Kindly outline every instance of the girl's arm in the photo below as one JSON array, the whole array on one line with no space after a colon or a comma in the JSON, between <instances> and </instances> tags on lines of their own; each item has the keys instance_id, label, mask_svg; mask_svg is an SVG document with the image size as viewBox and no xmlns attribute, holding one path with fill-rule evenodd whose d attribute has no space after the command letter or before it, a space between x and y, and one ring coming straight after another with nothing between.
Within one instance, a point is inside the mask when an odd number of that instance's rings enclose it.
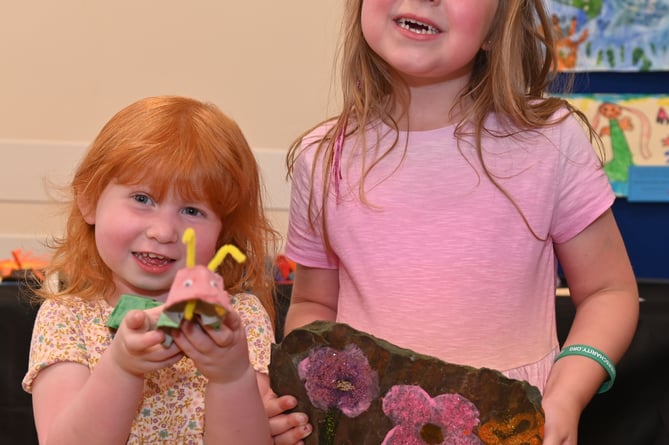
<instances>
[{"instance_id":1,"label":"girl's arm","mask_svg":"<svg viewBox=\"0 0 669 445\"><path fill-rule=\"evenodd\" d=\"M638 320L639 306L637 285L624 244L611 210L609 209L578 235L569 241L555 246L556 252L565 275L576 310L576 314L564 346L579 344L591 346L605 353L616 364L626 351L633 338ZM603 367L593 359L579 356L567 356L556 362L550 374L544 391L543 406L546 413L545 444L575 444L579 417L582 411L608 376Z\"/></svg>"},{"instance_id":2,"label":"girl's arm","mask_svg":"<svg viewBox=\"0 0 669 445\"><path fill-rule=\"evenodd\" d=\"M206 409L205 418L205 443L224 444L247 444L268 445L272 443L272 439L268 419L265 412L258 385L257 372L249 365L245 373L238 378L227 382L209 382L206 387L205 404Z\"/></svg>"},{"instance_id":3,"label":"girl's arm","mask_svg":"<svg viewBox=\"0 0 669 445\"><path fill-rule=\"evenodd\" d=\"M160 331L150 330L150 319L143 311L133 311L128 313L110 346L102 355L93 372L82 364L71 362L62 362L51 365L40 372L33 384L32 392L35 421L40 444L72 444L77 443L114 444L125 444L138 408L143 396L144 373L168 366L182 358L176 346L165 348L161 345L165 335Z\"/></svg>"},{"instance_id":4,"label":"girl's arm","mask_svg":"<svg viewBox=\"0 0 669 445\"><path fill-rule=\"evenodd\" d=\"M206 442L239 444L243 443L255 444L272 443L276 445L303 445L302 439L311 434L312 428L308 423L308 416L302 412L284 413L298 404L293 396L277 397L270 388L268 375L253 370L249 365L247 370L240 378L223 383L210 382L207 387L205 403L206 409Z\"/></svg>"},{"instance_id":5,"label":"girl's arm","mask_svg":"<svg viewBox=\"0 0 669 445\"><path fill-rule=\"evenodd\" d=\"M339 274L337 269L323 269L306 267L298 264L295 273L291 297L291 302L287 313L285 330L286 334L292 330L318 320L335 321L336 317L339 288Z\"/></svg>"},{"instance_id":6,"label":"girl's arm","mask_svg":"<svg viewBox=\"0 0 669 445\"><path fill-rule=\"evenodd\" d=\"M197 368L208 381L205 391L205 443L234 445L241 444L268 445L272 443L269 421L266 415L256 376L256 372L250 363L245 328L238 312L230 309L220 327L201 326L198 322L183 322L180 329L173 332L173 340L179 347L194 363Z\"/></svg>"}]
</instances>

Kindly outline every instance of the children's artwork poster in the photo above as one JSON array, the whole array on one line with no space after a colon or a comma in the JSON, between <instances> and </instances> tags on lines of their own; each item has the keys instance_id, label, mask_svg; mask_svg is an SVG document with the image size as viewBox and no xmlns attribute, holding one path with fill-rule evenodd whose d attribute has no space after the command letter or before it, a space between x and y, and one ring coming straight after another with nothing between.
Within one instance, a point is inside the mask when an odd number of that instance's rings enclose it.
<instances>
[{"instance_id":1,"label":"children's artwork poster","mask_svg":"<svg viewBox=\"0 0 669 445\"><path fill-rule=\"evenodd\" d=\"M669 95L605 94L574 94L565 97L569 102L585 114L602 141L604 168L617 196L628 196L629 170L631 166L669 166Z\"/></svg>"},{"instance_id":2,"label":"children's artwork poster","mask_svg":"<svg viewBox=\"0 0 669 445\"><path fill-rule=\"evenodd\" d=\"M550 0L553 30L556 34L556 46L558 57L558 70L563 71L658 71L669 70L669 0Z\"/></svg>"}]
</instances>

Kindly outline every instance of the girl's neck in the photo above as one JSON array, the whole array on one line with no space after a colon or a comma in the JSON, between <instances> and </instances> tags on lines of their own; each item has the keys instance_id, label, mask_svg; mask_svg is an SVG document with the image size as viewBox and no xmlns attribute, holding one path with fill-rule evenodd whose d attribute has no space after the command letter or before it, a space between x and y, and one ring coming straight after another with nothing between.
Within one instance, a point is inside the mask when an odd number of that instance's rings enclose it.
<instances>
[{"instance_id":1,"label":"girl's neck","mask_svg":"<svg viewBox=\"0 0 669 445\"><path fill-rule=\"evenodd\" d=\"M409 89L410 101L407 112L402 116L398 115L394 116L401 130L422 131L431 130L446 127L458 121L461 115L459 111L462 104L457 103L466 83L462 81L447 81L443 82L410 85Z\"/></svg>"},{"instance_id":2,"label":"girl's neck","mask_svg":"<svg viewBox=\"0 0 669 445\"><path fill-rule=\"evenodd\" d=\"M114 293L110 295L105 298L108 304L113 307L119 302L121 294L129 294L138 296L163 302L165 302L167 298L168 291L164 291L148 292L144 290L135 289L124 285L119 285L117 282L117 289Z\"/></svg>"}]
</instances>

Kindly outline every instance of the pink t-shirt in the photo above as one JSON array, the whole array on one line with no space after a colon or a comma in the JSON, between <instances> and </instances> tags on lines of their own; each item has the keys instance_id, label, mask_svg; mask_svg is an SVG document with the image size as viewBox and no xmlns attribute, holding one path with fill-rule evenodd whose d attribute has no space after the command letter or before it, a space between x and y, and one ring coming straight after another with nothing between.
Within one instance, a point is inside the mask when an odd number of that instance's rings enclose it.
<instances>
[{"instance_id":1,"label":"pink t-shirt","mask_svg":"<svg viewBox=\"0 0 669 445\"><path fill-rule=\"evenodd\" d=\"M319 223L311 230L307 214L314 148L306 143L324 133L323 126L305 139L305 150L295 166L286 255L299 264L317 268L338 269L340 285L337 320L403 347L453 363L497 369L515 378L525 378L542 390L558 346L554 305L557 264L552 243L565 243L584 229L613 204L614 196L595 152L579 123L572 117L552 127L512 137L498 138L483 136L483 159L494 177L521 209L528 225L511 201L485 176L472 143L456 143L453 126L428 131L400 133L397 147L372 169L365 182L367 206L357 197L362 155L350 136L343 146L338 200L332 187L325 214L332 252L325 251ZM368 143L380 137L385 148L393 136L385 125L367 132ZM322 175L318 167L315 180L315 213L321 205ZM365 156L367 164L384 153L369 149ZM493 119L486 125L493 131L497 128ZM529 229L528 224L542 240L537 239Z\"/></svg>"}]
</instances>

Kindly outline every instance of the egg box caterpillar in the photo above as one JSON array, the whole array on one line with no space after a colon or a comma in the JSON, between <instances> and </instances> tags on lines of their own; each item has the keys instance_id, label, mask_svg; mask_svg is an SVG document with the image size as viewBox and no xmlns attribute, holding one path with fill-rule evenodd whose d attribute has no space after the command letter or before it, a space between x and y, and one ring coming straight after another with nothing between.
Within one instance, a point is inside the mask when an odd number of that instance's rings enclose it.
<instances>
[{"instance_id":1,"label":"egg box caterpillar","mask_svg":"<svg viewBox=\"0 0 669 445\"><path fill-rule=\"evenodd\" d=\"M189 228L184 233L182 240L187 246L186 267L178 271L172 284L165 303L164 308L157 323L156 328L161 329L167 334L163 345L169 346L173 340L170 334L172 329L179 329L183 320L190 321L196 318L201 325L219 329L229 309L230 297L225 290L223 278L215 271L229 253L239 263L245 262L246 257L236 246L227 244L221 247L207 266L195 265L195 234L193 229ZM160 305L158 301L133 295L122 295L107 323L110 328L117 329L126 313L132 309L146 309Z\"/></svg>"},{"instance_id":2,"label":"egg box caterpillar","mask_svg":"<svg viewBox=\"0 0 669 445\"><path fill-rule=\"evenodd\" d=\"M224 279L215 271L229 253L239 263L245 262L246 257L237 247L228 244L221 247L207 266L195 265L195 231L189 227L184 233L182 240L187 246L187 255L186 268L178 271L171 287L162 313L157 323L157 327L166 331L166 338L164 344L168 345L173 341L169 333L173 329L178 329L183 321L191 321L197 316L201 325L219 329L228 311L230 298L224 287Z\"/></svg>"}]
</instances>

